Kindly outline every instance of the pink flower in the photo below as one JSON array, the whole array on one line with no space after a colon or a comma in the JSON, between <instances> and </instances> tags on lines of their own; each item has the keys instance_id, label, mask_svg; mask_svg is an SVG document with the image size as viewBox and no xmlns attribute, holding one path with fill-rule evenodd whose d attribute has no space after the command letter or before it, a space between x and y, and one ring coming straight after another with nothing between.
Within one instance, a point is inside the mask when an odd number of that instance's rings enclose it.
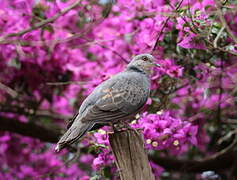
<instances>
[{"instance_id":1,"label":"pink flower","mask_svg":"<svg viewBox=\"0 0 237 180\"><path fill-rule=\"evenodd\" d=\"M190 33L186 36L180 37L182 38L181 42L178 43L178 45L184 48L190 49L194 48L195 49L200 49L205 50L206 48L204 41L205 40L203 40L199 37L196 35L192 33Z\"/></svg>"}]
</instances>

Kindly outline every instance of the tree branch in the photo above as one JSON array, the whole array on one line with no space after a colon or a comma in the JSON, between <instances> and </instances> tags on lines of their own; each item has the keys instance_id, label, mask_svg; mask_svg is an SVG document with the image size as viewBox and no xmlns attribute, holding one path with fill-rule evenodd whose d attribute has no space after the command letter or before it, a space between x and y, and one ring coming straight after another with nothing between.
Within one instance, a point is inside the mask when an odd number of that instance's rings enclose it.
<instances>
[{"instance_id":1,"label":"tree branch","mask_svg":"<svg viewBox=\"0 0 237 180\"><path fill-rule=\"evenodd\" d=\"M220 4L221 2L217 0L215 0L216 7L217 9L217 13L222 24L226 29L228 33L234 42L237 43L237 37L235 36L230 28L227 23L223 14L221 10Z\"/></svg>"},{"instance_id":2,"label":"tree branch","mask_svg":"<svg viewBox=\"0 0 237 180\"><path fill-rule=\"evenodd\" d=\"M217 49L217 43L221 35L225 28L225 26L223 26L218 33L213 43L215 49L216 47Z\"/></svg>"},{"instance_id":3,"label":"tree branch","mask_svg":"<svg viewBox=\"0 0 237 180\"><path fill-rule=\"evenodd\" d=\"M160 165L168 170L180 171L185 172L183 171L194 172L200 172L212 170L215 171L222 171L231 168L234 163L236 163L237 151L232 150L234 149L234 148L237 144L237 137L235 137L235 138L231 144L222 150L205 159L199 160L180 160L174 159L170 157L160 157L154 156L150 158L156 163Z\"/></svg>"},{"instance_id":4,"label":"tree branch","mask_svg":"<svg viewBox=\"0 0 237 180\"><path fill-rule=\"evenodd\" d=\"M223 48L219 47L217 47L215 48L213 43L207 39L204 39L205 42L209 45L210 45L210 49L209 47L206 48L209 48L212 52L214 48L216 50L217 50L221 52L227 53L232 55L237 56L237 53L233 52L235 51L229 51Z\"/></svg>"},{"instance_id":5,"label":"tree branch","mask_svg":"<svg viewBox=\"0 0 237 180\"><path fill-rule=\"evenodd\" d=\"M61 11L57 13L53 16L52 17L42 21L28 28L16 33L11 33L6 35L1 38L0 39L0 43L1 43L6 39L10 37L20 36L31 31L39 28L44 26L49 23L51 23L58 19L61 16L65 14L71 10L79 5L80 5L81 1L82 0L79 0L77 1L68 7L65 8Z\"/></svg>"},{"instance_id":6,"label":"tree branch","mask_svg":"<svg viewBox=\"0 0 237 180\"><path fill-rule=\"evenodd\" d=\"M48 110L35 110L31 108L27 107L23 107L15 105L10 105L12 106L3 105L5 106L0 106L0 111L3 112L8 113L12 113L21 115L34 116L35 119L41 119L39 118L46 117L52 119L68 119L72 117L70 116L58 114Z\"/></svg>"},{"instance_id":7,"label":"tree branch","mask_svg":"<svg viewBox=\"0 0 237 180\"><path fill-rule=\"evenodd\" d=\"M17 120L3 117L0 117L0 122L1 126L0 127L0 131L7 131L20 134L26 136L33 137L31 138L36 138L40 140L45 142L56 143L61 133L58 131L54 129L49 129L45 127L38 125L34 123L24 123Z\"/></svg>"},{"instance_id":8,"label":"tree branch","mask_svg":"<svg viewBox=\"0 0 237 180\"><path fill-rule=\"evenodd\" d=\"M198 173L211 170L214 171L221 171L228 170L232 165L234 162L236 156L237 158L237 152L235 151L236 152L230 151L232 152L226 152L226 153L216 157L217 158L212 159L202 160L199 161L195 160L179 160L174 158L168 157L164 157L150 156L150 159L155 163L161 166L167 170L175 171L188 172Z\"/></svg>"},{"instance_id":9,"label":"tree branch","mask_svg":"<svg viewBox=\"0 0 237 180\"><path fill-rule=\"evenodd\" d=\"M167 24L171 17L168 17L165 21L159 33L158 34L157 39L153 48L152 49L152 53L153 53L158 45L159 41L160 38L164 30L167 25ZM184 0L181 0L175 9L176 12L180 7L183 1Z\"/></svg>"},{"instance_id":10,"label":"tree branch","mask_svg":"<svg viewBox=\"0 0 237 180\"><path fill-rule=\"evenodd\" d=\"M10 97L16 98L18 95L18 93L14 90L0 82L0 90L2 90L9 94L10 95L12 96Z\"/></svg>"}]
</instances>

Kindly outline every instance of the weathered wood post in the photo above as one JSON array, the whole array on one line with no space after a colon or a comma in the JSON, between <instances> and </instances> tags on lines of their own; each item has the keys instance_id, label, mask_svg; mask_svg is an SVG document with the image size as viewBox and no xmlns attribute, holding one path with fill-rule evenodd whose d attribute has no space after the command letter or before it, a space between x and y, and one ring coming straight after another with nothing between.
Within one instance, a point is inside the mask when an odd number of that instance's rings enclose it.
<instances>
[{"instance_id":1,"label":"weathered wood post","mask_svg":"<svg viewBox=\"0 0 237 180\"><path fill-rule=\"evenodd\" d=\"M117 168L119 169L119 173L121 180L155 180L155 178L152 172L151 168L149 164L148 157L145 151L144 147L144 143L142 135L134 130L129 129L129 130L122 131L116 132L114 133L109 135L109 139L113 154L114 154L116 161Z\"/></svg>"}]
</instances>

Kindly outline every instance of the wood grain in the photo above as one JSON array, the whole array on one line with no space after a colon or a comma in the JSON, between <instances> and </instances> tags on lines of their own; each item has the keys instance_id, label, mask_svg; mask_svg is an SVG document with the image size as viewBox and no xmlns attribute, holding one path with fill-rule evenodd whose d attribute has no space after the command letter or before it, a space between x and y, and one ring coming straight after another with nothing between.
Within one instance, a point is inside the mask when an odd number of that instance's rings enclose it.
<instances>
[{"instance_id":1,"label":"wood grain","mask_svg":"<svg viewBox=\"0 0 237 180\"><path fill-rule=\"evenodd\" d=\"M116 160L116 164L119 170L120 179L123 180L155 180L155 178L152 172L148 159L148 157L144 149L144 144L143 139L140 133L129 129L129 130L117 132L114 133L109 135L109 139L113 154L114 154Z\"/></svg>"}]
</instances>

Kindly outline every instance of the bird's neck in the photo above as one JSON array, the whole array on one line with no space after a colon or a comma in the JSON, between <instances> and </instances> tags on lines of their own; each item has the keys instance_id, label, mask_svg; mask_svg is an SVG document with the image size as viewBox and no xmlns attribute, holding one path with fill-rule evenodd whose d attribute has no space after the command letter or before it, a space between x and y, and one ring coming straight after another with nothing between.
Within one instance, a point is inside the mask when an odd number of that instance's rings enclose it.
<instances>
[{"instance_id":1,"label":"bird's neck","mask_svg":"<svg viewBox=\"0 0 237 180\"><path fill-rule=\"evenodd\" d=\"M127 66L126 71L130 71L142 73L148 76L152 73L151 72L150 68L148 69L147 67L147 69L143 67L142 68L137 66L131 65L129 66Z\"/></svg>"}]
</instances>

